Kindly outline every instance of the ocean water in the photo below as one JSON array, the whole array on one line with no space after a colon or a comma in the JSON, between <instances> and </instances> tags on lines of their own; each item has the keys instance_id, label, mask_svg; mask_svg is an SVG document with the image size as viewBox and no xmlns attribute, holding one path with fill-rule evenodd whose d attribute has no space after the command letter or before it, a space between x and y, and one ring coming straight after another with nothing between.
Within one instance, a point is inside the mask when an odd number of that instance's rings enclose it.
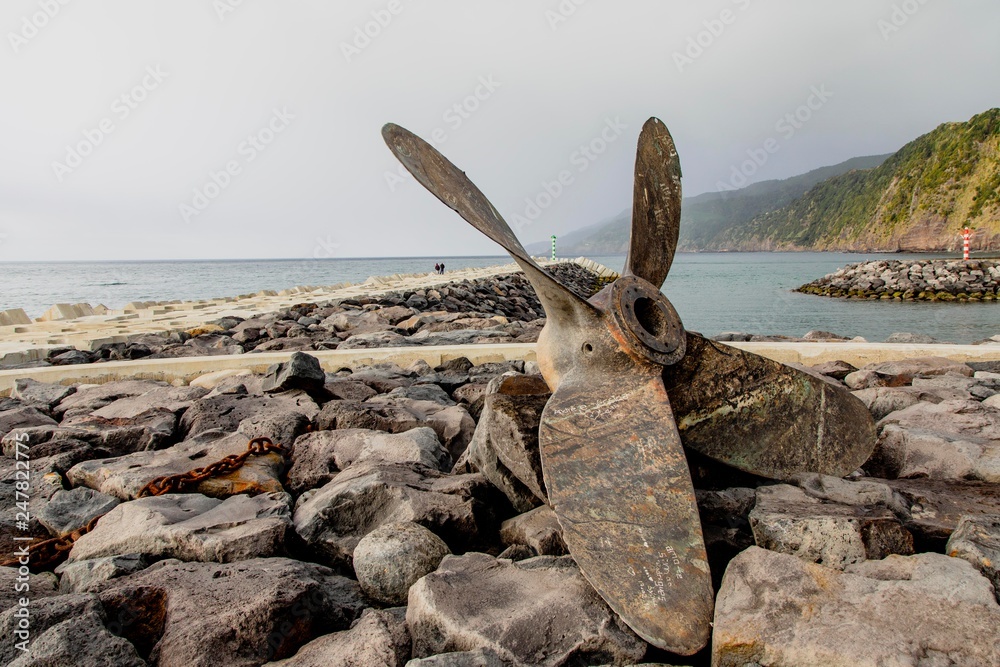
<instances>
[{"instance_id":1,"label":"ocean water","mask_svg":"<svg viewBox=\"0 0 1000 667\"><path fill-rule=\"evenodd\" d=\"M842 300L795 293L792 289L851 263L877 258L927 258L935 255L869 255L838 253L682 253L677 256L663 290L675 306L686 328L708 335L731 331L799 336L814 328L880 342L894 332L925 333L945 342L967 343L1000 334L1000 303L926 303ZM488 266L510 262L507 256L480 257L267 260L36 263L0 263L0 310L21 307L35 318L56 302L103 304L116 309L131 301L214 298L271 289L278 290L299 285L330 285L344 281L359 282L372 275L431 271L436 261L444 261L449 269ZM619 272L624 264L624 256L599 256L591 258Z\"/></svg>"}]
</instances>

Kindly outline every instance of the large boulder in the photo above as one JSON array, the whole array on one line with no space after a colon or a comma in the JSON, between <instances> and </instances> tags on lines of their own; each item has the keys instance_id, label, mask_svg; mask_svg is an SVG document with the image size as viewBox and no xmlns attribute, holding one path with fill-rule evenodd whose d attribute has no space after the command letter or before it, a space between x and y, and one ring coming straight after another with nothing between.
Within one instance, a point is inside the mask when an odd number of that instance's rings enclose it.
<instances>
[{"instance_id":1,"label":"large boulder","mask_svg":"<svg viewBox=\"0 0 1000 667\"><path fill-rule=\"evenodd\" d=\"M24 591L18 591L16 585L19 583L27 585L30 592L30 599L34 601L59 594L59 581L50 573L28 574L22 575L17 567L0 567L0 612L5 610L17 604L19 600L24 597ZM13 550L5 552L5 554L14 554Z\"/></svg>"},{"instance_id":2,"label":"large boulder","mask_svg":"<svg viewBox=\"0 0 1000 667\"><path fill-rule=\"evenodd\" d=\"M52 383L39 382L30 378L17 378L11 392L11 397L27 404L39 405L49 409L54 407L65 398L76 391L76 387Z\"/></svg>"},{"instance_id":3,"label":"large boulder","mask_svg":"<svg viewBox=\"0 0 1000 667\"><path fill-rule=\"evenodd\" d=\"M324 486L304 493L295 504L294 523L296 531L315 551L332 564L349 566L355 547L362 538L380 526L389 523L411 521L430 529L445 541L453 551L461 552L485 543L495 526L492 504L480 499L489 497L488 483L479 475L447 475L418 464L367 463L351 466Z\"/></svg>"},{"instance_id":4,"label":"large boulder","mask_svg":"<svg viewBox=\"0 0 1000 667\"><path fill-rule=\"evenodd\" d=\"M943 665L1000 665L1000 644L996 640L996 628L1000 626L1000 610L988 581L966 561L930 552L907 557L892 555L881 561L868 561L849 566L845 572L810 563L795 557L752 547L731 561L717 596L712 649L712 667L744 667L748 665L808 665L812 667Z\"/></svg>"},{"instance_id":5,"label":"large boulder","mask_svg":"<svg viewBox=\"0 0 1000 667\"><path fill-rule=\"evenodd\" d=\"M56 568L55 573L59 575L59 590L65 593L77 593L96 592L105 587L107 581L139 572L151 564L151 560L141 554L132 554L110 556L80 561L65 561Z\"/></svg>"},{"instance_id":6,"label":"large boulder","mask_svg":"<svg viewBox=\"0 0 1000 667\"><path fill-rule=\"evenodd\" d=\"M486 649L494 651L505 664L519 667L601 663L620 665L632 664L644 657L647 645L630 630L596 593L570 557L539 557L517 562L502 561L482 553L469 553L462 556L447 556L437 570L421 579L410 589L407 619L413 643L413 658L421 658L441 653Z\"/></svg>"},{"instance_id":7,"label":"large boulder","mask_svg":"<svg viewBox=\"0 0 1000 667\"><path fill-rule=\"evenodd\" d=\"M290 490L297 494L323 485L332 480L334 476L354 463L377 461L400 463L413 462L444 471L451 467L451 457L441 444L435 432L428 427L420 427L397 434L392 434L366 429L349 429L313 432L301 436L296 440L292 453L292 466L288 473L288 483Z\"/></svg>"},{"instance_id":8,"label":"large boulder","mask_svg":"<svg viewBox=\"0 0 1000 667\"><path fill-rule=\"evenodd\" d=\"M947 542L946 553L950 556L964 559L969 562L992 582L998 602L1000 602L1000 514L963 517Z\"/></svg>"},{"instance_id":9,"label":"large boulder","mask_svg":"<svg viewBox=\"0 0 1000 667\"><path fill-rule=\"evenodd\" d=\"M164 410L179 414L188 408L197 400L209 392L201 387L191 386L174 387L169 386L156 388L139 395L120 398L96 410L92 414L98 417L110 419L133 418L149 410Z\"/></svg>"},{"instance_id":10,"label":"large boulder","mask_svg":"<svg viewBox=\"0 0 1000 667\"><path fill-rule=\"evenodd\" d=\"M884 480L887 484L905 500L909 507L908 517L903 525L924 544L923 550L944 551L946 542L958 526L963 517L1000 514L1000 485L974 481L945 481L920 478L914 479Z\"/></svg>"},{"instance_id":11,"label":"large boulder","mask_svg":"<svg viewBox=\"0 0 1000 667\"><path fill-rule=\"evenodd\" d=\"M884 507L830 503L809 496L801 489L788 485L776 485L757 489L757 503L748 517L757 545L775 551L797 556L805 560L840 569L866 559L880 559L889 554L899 553L908 554L913 552L913 538L892 512Z\"/></svg>"},{"instance_id":12,"label":"large boulder","mask_svg":"<svg viewBox=\"0 0 1000 667\"><path fill-rule=\"evenodd\" d=\"M148 556L152 559L175 558L186 561L229 562L284 554L285 537L291 528L290 498L285 494L276 493L253 496L238 495L222 500L198 494L168 494L138 499L119 505L102 518L90 532L77 539L70 553L70 561L80 561L131 553Z\"/></svg>"},{"instance_id":13,"label":"large boulder","mask_svg":"<svg viewBox=\"0 0 1000 667\"><path fill-rule=\"evenodd\" d=\"M110 616L119 619L118 634L149 653L149 662L160 667L257 667L265 662L290 657L301 646L322 635L347 629L367 605L356 582L334 574L328 567L281 558L265 558L226 564L162 561L132 576L114 580L98 594Z\"/></svg>"},{"instance_id":14,"label":"large boulder","mask_svg":"<svg viewBox=\"0 0 1000 667\"><path fill-rule=\"evenodd\" d=\"M67 477L74 486L85 486L124 500L134 499L149 482L158 477L182 474L218 461L228 456L242 454L247 451L248 437L238 433L225 435L217 431L204 433L166 449L157 451L139 452L125 456L79 463L68 471ZM249 456L244 465L232 473L206 479L192 489L207 496L222 497L244 493L271 493L284 491L280 479L284 467L284 458L278 453Z\"/></svg>"},{"instance_id":15,"label":"large boulder","mask_svg":"<svg viewBox=\"0 0 1000 667\"><path fill-rule=\"evenodd\" d=\"M290 412L298 412L311 421L319 412L319 407L308 394L301 390L293 390L265 396L257 396L249 394L221 394L206 397L195 402L183 415L180 424L183 434L188 438L209 430L218 429L228 432L236 431L242 421L248 418L259 418L266 415L278 416Z\"/></svg>"},{"instance_id":16,"label":"large boulder","mask_svg":"<svg viewBox=\"0 0 1000 667\"><path fill-rule=\"evenodd\" d=\"M366 609L350 629L325 635L303 646L294 656L275 662L267 663L267 667L402 667L410 661L410 639L405 620L405 607L381 610Z\"/></svg>"},{"instance_id":17,"label":"large boulder","mask_svg":"<svg viewBox=\"0 0 1000 667\"><path fill-rule=\"evenodd\" d=\"M63 537L85 526L94 518L106 514L119 504L119 499L88 488L81 488L67 490L57 490L39 510L36 514L39 521L54 537Z\"/></svg>"},{"instance_id":18,"label":"large boulder","mask_svg":"<svg viewBox=\"0 0 1000 667\"><path fill-rule=\"evenodd\" d=\"M58 423L47 414L32 406L23 405L13 409L0 411L0 439L17 429L43 426L54 426Z\"/></svg>"},{"instance_id":19,"label":"large boulder","mask_svg":"<svg viewBox=\"0 0 1000 667\"><path fill-rule=\"evenodd\" d=\"M322 391L325 380L325 373L316 357L300 351L292 353L288 362L272 365L267 371L264 378L262 388L265 393L276 393L296 389L304 390L311 395L315 395Z\"/></svg>"},{"instance_id":20,"label":"large boulder","mask_svg":"<svg viewBox=\"0 0 1000 667\"><path fill-rule=\"evenodd\" d=\"M436 569L443 558L451 553L444 541L425 527L412 522L400 522L383 525L363 537L355 548L353 558L354 569L361 587L368 596L384 604L405 604L409 589L417 580Z\"/></svg>"},{"instance_id":21,"label":"large boulder","mask_svg":"<svg viewBox=\"0 0 1000 667\"><path fill-rule=\"evenodd\" d=\"M546 555L559 556L567 554L568 550L562 536L562 529L554 512L547 506L542 506L507 520L501 525L500 537L505 545L510 546L519 544L531 547L536 555Z\"/></svg>"},{"instance_id":22,"label":"large boulder","mask_svg":"<svg viewBox=\"0 0 1000 667\"><path fill-rule=\"evenodd\" d=\"M88 414L122 398L137 396L159 388L168 387L168 383L148 380L120 380L99 385L83 386L78 387L76 391L63 398L54 408L55 416L63 418L79 414Z\"/></svg>"},{"instance_id":23,"label":"large boulder","mask_svg":"<svg viewBox=\"0 0 1000 667\"><path fill-rule=\"evenodd\" d=\"M550 395L549 389L541 377L512 374L494 379L489 383L480 419L466 455L457 465L467 464L471 469L479 471L507 496L517 511L525 512L544 503L546 498L538 445L538 430L542 411Z\"/></svg>"},{"instance_id":24,"label":"large boulder","mask_svg":"<svg viewBox=\"0 0 1000 667\"><path fill-rule=\"evenodd\" d=\"M31 450L32 460L64 451L66 441L85 442L112 455L117 455L164 448L177 440L177 417L172 411L152 409L130 418L116 418L110 419L89 414L78 414L66 417L60 425L37 426L15 429L2 438L2 447L5 455L12 457L19 441Z\"/></svg>"}]
</instances>

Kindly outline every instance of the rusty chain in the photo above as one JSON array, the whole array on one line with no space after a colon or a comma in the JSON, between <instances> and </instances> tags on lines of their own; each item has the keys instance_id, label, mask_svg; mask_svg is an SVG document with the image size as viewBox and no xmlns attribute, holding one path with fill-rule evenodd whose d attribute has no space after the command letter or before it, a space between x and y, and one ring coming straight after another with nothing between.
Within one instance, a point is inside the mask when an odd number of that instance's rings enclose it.
<instances>
[{"instance_id":1,"label":"rusty chain","mask_svg":"<svg viewBox=\"0 0 1000 667\"><path fill-rule=\"evenodd\" d=\"M153 497L172 492L182 492L187 491L206 479L232 473L242 467L250 456L272 453L286 454L287 450L283 445L276 443L265 437L258 437L249 441L246 451L238 455L231 455L209 465L180 474L155 478L145 485L138 493L136 498ZM32 543L28 550L28 561L31 571L41 571L49 569L65 560L77 539L90 532L104 514L92 518L85 526L76 530L65 536ZM22 564L19 555L0 561L0 567L18 566Z\"/></svg>"}]
</instances>

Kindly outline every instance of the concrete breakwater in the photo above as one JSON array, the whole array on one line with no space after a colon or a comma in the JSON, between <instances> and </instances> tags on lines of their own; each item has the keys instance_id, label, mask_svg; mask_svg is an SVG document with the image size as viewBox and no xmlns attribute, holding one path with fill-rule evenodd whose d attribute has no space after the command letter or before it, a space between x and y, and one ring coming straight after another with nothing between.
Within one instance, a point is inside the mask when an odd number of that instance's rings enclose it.
<instances>
[{"instance_id":1,"label":"concrete breakwater","mask_svg":"<svg viewBox=\"0 0 1000 667\"><path fill-rule=\"evenodd\" d=\"M941 301L995 302L1000 298L1000 260L993 259L959 260L928 259L924 260L882 260L853 264L798 288L798 292L824 296L867 299Z\"/></svg>"}]
</instances>

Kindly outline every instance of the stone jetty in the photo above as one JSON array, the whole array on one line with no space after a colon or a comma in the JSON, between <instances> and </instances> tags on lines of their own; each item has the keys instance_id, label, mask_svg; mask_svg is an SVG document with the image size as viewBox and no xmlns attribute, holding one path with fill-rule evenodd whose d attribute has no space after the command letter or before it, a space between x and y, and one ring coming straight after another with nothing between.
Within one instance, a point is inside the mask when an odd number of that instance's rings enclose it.
<instances>
[{"instance_id":1,"label":"stone jetty","mask_svg":"<svg viewBox=\"0 0 1000 667\"><path fill-rule=\"evenodd\" d=\"M680 665L996 665L1000 657L1000 362L960 363L941 358L919 358L855 367L841 361L807 369L853 391L878 421L878 441L870 461L846 479L804 474L787 483L751 477L703 460L691 466L717 597L711 645L694 657L671 656L644 643L598 596L573 562L546 498L536 432L549 392L534 362L472 363L460 357L433 368L421 360L406 367L388 363L328 373L305 351L265 373L211 374L182 385L133 378L100 385L57 385L21 378L10 398L0 398L0 494L9 510L0 519L0 555L16 554L21 538L60 538L83 530L61 563L42 568L0 567L0 663L19 667L49 665L302 667L324 665L440 667L675 664ZM144 497L141 491L154 478L184 473L246 450L251 437L282 443L286 451L250 456L242 467L163 495ZM19 526L14 511L22 488L18 459L30 460L29 519ZM15 644L27 613L26 652Z\"/></svg>"},{"instance_id":2,"label":"stone jetty","mask_svg":"<svg viewBox=\"0 0 1000 667\"><path fill-rule=\"evenodd\" d=\"M924 260L881 260L852 264L798 288L799 292L824 296L864 299L941 301L993 302L1000 300L1000 260L991 259L961 260L928 259Z\"/></svg>"},{"instance_id":3,"label":"stone jetty","mask_svg":"<svg viewBox=\"0 0 1000 667\"><path fill-rule=\"evenodd\" d=\"M0 368L25 368L125 360L191 357L274 351L305 351L427 345L452 345L490 343L534 342L544 322L544 311L523 272L505 269L496 271L475 270L469 278L459 271L448 281L439 280L432 286L424 286L427 277L372 279L367 290L341 289L284 295L285 307L276 310L248 309L230 306L189 319L175 321L170 313L147 321L137 316L122 321L111 337L101 330L73 345L50 344L61 338L54 334L46 348L35 348L33 356L18 352L0 356ZM548 265L547 269L563 283L587 298L618 275L586 259ZM12 326L7 339L28 340L29 327ZM90 319L57 322L66 333L78 326L85 331ZM172 323L167 329L160 322Z\"/></svg>"}]
</instances>

